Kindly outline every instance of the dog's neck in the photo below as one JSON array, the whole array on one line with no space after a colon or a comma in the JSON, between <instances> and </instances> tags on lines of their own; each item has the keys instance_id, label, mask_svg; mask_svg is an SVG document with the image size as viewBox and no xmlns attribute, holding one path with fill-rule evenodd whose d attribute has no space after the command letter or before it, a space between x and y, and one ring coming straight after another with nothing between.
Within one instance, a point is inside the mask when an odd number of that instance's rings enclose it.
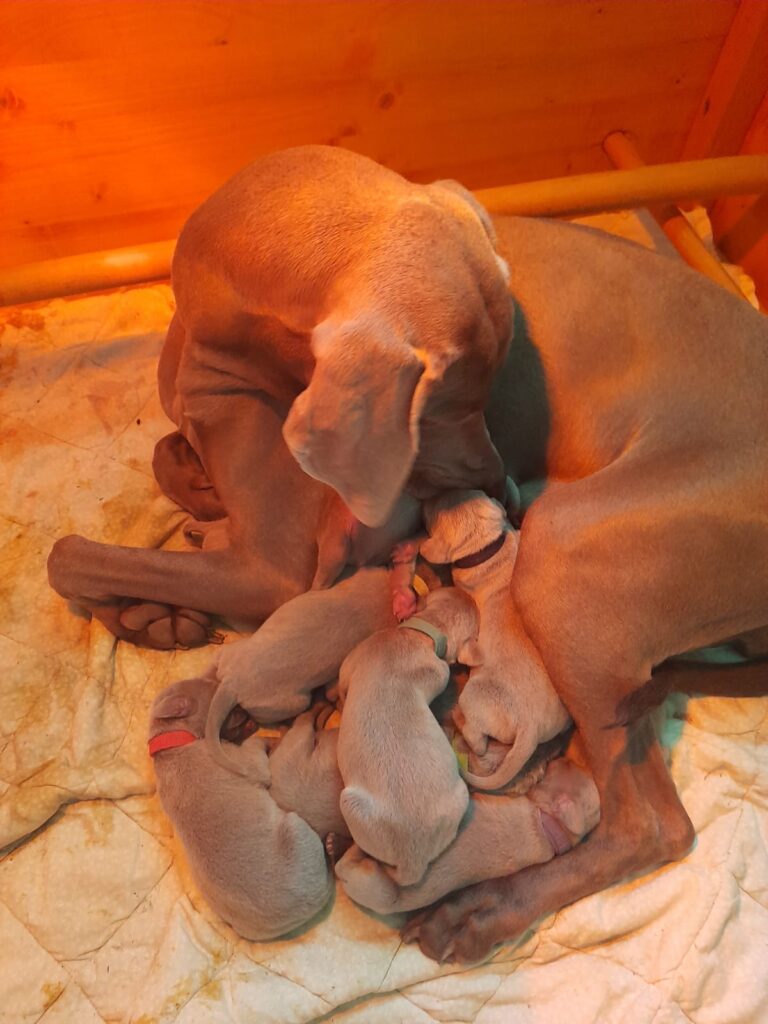
<instances>
[{"instance_id":1,"label":"dog's neck","mask_svg":"<svg viewBox=\"0 0 768 1024\"><path fill-rule=\"evenodd\" d=\"M409 619L400 624L400 628L411 631L417 643L432 647L437 657L450 665L457 661L458 652L467 641L475 636L477 625L476 617L472 613L453 611L449 614L442 614L437 608L425 608L425 610L412 618L428 623L445 641L444 653L440 653L431 633L409 625Z\"/></svg>"},{"instance_id":2,"label":"dog's neck","mask_svg":"<svg viewBox=\"0 0 768 1024\"><path fill-rule=\"evenodd\" d=\"M502 531L503 542L496 550L488 553L499 537L476 550L477 555L484 552L487 556L477 563L462 568L466 563L462 556L451 563L451 575L454 583L474 596L476 601L480 601L483 594L489 596L510 583L516 558L517 546L517 537L515 532L509 527Z\"/></svg>"},{"instance_id":3,"label":"dog's neck","mask_svg":"<svg viewBox=\"0 0 768 1024\"><path fill-rule=\"evenodd\" d=\"M452 569L471 569L483 564L491 559L498 553L505 542L509 531L504 530L493 540L478 550L454 560L451 564Z\"/></svg>"},{"instance_id":4,"label":"dog's neck","mask_svg":"<svg viewBox=\"0 0 768 1024\"><path fill-rule=\"evenodd\" d=\"M201 738L186 729L176 729L158 733L151 738L148 743L148 753L153 757L164 751L179 748L198 741Z\"/></svg>"}]
</instances>

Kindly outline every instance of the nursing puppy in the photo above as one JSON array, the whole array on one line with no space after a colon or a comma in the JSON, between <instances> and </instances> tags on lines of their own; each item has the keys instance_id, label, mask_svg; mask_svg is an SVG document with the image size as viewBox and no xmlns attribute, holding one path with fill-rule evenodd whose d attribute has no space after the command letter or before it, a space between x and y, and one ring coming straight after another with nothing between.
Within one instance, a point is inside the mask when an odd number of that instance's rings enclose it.
<instances>
[{"instance_id":1,"label":"nursing puppy","mask_svg":"<svg viewBox=\"0 0 768 1024\"><path fill-rule=\"evenodd\" d=\"M282 606L250 637L224 646L216 659L214 669L220 684L211 702L205 732L207 745L213 759L223 767L236 771L243 770L243 765L234 765L219 741L221 729L233 708L238 705L260 723L281 722L300 714L310 706L313 690L335 679L344 660L357 644L376 630L394 623L388 571L382 568L361 570L328 590L316 590L297 596Z\"/></svg>"},{"instance_id":2,"label":"nursing puppy","mask_svg":"<svg viewBox=\"0 0 768 1024\"><path fill-rule=\"evenodd\" d=\"M480 614L479 647L481 664L473 669L454 711L454 719L472 753L464 777L475 789L490 790L505 786L519 772L539 744L557 735L570 723L569 715L557 696L535 646L528 637L509 591L518 547L518 534L512 529L500 504L480 491L454 491L425 504L424 511L429 537L421 546L421 555L430 562L451 564L453 583L473 596Z\"/></svg>"},{"instance_id":3,"label":"nursing puppy","mask_svg":"<svg viewBox=\"0 0 768 1024\"><path fill-rule=\"evenodd\" d=\"M468 791L459 774L456 756L428 705L445 689L450 675L449 664L466 658L479 628L475 602L453 587L429 593L422 613L395 628L378 631L356 647L341 666L338 691L345 703L339 732L338 761L345 787L341 795L340 807L355 842L367 853L387 865L394 880L402 886L419 882L428 866L454 838L468 805Z\"/></svg>"},{"instance_id":4,"label":"nursing puppy","mask_svg":"<svg viewBox=\"0 0 768 1024\"><path fill-rule=\"evenodd\" d=\"M382 914L414 910L427 906L448 893L474 883L511 874L531 865L542 863L570 849L598 823L600 815L599 797L592 779L569 761L560 758L548 764L544 778L524 796L472 794L470 808L456 838L445 851L430 864L422 880L412 886L399 886L388 871L356 846L350 848L336 866L336 873L348 895L363 906Z\"/></svg>"},{"instance_id":5,"label":"nursing puppy","mask_svg":"<svg viewBox=\"0 0 768 1024\"><path fill-rule=\"evenodd\" d=\"M334 885L321 839L301 817L281 809L269 793L270 767L263 739L252 737L239 746L231 745L230 758L243 766L243 775L231 772L214 761L202 739L214 685L210 679L198 678L176 682L160 693L151 710L149 741L161 803L183 845L191 869L200 890L213 909L244 938L256 941L271 940L309 921L329 901Z\"/></svg>"}]
</instances>

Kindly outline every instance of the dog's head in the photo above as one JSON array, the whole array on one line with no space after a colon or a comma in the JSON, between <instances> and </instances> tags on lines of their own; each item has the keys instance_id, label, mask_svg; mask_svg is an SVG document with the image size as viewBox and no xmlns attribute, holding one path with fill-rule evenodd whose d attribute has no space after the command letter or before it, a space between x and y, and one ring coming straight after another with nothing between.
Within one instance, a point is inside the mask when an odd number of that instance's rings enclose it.
<instances>
[{"instance_id":1,"label":"dog's head","mask_svg":"<svg viewBox=\"0 0 768 1024\"><path fill-rule=\"evenodd\" d=\"M419 447L419 421L427 396L443 372L438 360L416 350L388 333L384 325L362 317L354 321L337 324L326 320L312 334L312 347L316 362L310 385L295 400L283 428L284 439L295 458L308 474L333 486L357 520L372 528L384 524L404 486Z\"/></svg>"},{"instance_id":2,"label":"dog's head","mask_svg":"<svg viewBox=\"0 0 768 1024\"><path fill-rule=\"evenodd\" d=\"M176 730L182 727L200 738L204 735L206 720L210 703L215 689L215 683L212 678L198 677L174 682L163 690L155 699L151 708L149 735L150 739L165 732Z\"/></svg>"},{"instance_id":3,"label":"dog's head","mask_svg":"<svg viewBox=\"0 0 768 1024\"><path fill-rule=\"evenodd\" d=\"M369 250L360 255L356 274L351 274L341 305L311 332L315 367L308 387L295 399L282 431L287 444L304 471L334 488L358 520L373 528L384 524L405 486L419 500L455 486L503 487L503 466L485 427L483 413L493 375L505 357L512 331L512 311L505 266L496 256L491 221L470 194L454 183L437 183L431 186L411 186L372 239Z\"/></svg>"},{"instance_id":4,"label":"dog's head","mask_svg":"<svg viewBox=\"0 0 768 1024\"><path fill-rule=\"evenodd\" d=\"M498 537L509 526L502 504L480 491L452 491L424 504L424 515L429 538L421 544L420 553L427 561L437 564L446 564L479 551Z\"/></svg>"}]
</instances>

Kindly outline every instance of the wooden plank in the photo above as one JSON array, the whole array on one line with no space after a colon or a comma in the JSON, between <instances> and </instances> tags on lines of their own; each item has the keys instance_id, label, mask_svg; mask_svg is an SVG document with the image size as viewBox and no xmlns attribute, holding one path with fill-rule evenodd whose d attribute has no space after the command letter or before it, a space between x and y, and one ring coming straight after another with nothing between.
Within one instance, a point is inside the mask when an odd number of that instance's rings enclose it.
<instances>
[{"instance_id":1,"label":"wooden plank","mask_svg":"<svg viewBox=\"0 0 768 1024\"><path fill-rule=\"evenodd\" d=\"M768 3L764 0L741 0L715 69L680 155L680 159L695 159L712 156L724 156L738 153L768 89Z\"/></svg>"},{"instance_id":2,"label":"wooden plank","mask_svg":"<svg viewBox=\"0 0 768 1024\"><path fill-rule=\"evenodd\" d=\"M741 264L754 280L759 300L763 308L768 310L768 194L732 197L716 202L712 208L711 215L715 240L723 253L732 261ZM768 95L766 95L748 133L742 149L744 154L768 154Z\"/></svg>"},{"instance_id":3,"label":"wooden plank","mask_svg":"<svg viewBox=\"0 0 768 1024\"><path fill-rule=\"evenodd\" d=\"M573 216L644 205L653 201L667 202L679 196L714 195L733 190L760 187L768 191L768 155L750 155L646 167L622 133L611 133L604 146L611 157L629 165L627 170L602 172L499 187L474 193L489 212L533 216ZM167 276L175 243L172 239L138 246L77 255L0 269L0 305L25 303L60 295L67 295ZM706 250L679 213L676 226L665 216L664 229L690 264L741 295L717 261Z\"/></svg>"},{"instance_id":4,"label":"wooden plank","mask_svg":"<svg viewBox=\"0 0 768 1024\"><path fill-rule=\"evenodd\" d=\"M171 237L189 211L237 168L271 149L310 142L344 145L374 157L419 181L453 175L473 188L606 168L600 143L617 125L634 131L651 163L676 157L736 11L737 0L569 0L522 0L469 2L412 0L238 3L227 0L84 0L5 0L0 6L0 148L0 263L5 265Z\"/></svg>"}]
</instances>

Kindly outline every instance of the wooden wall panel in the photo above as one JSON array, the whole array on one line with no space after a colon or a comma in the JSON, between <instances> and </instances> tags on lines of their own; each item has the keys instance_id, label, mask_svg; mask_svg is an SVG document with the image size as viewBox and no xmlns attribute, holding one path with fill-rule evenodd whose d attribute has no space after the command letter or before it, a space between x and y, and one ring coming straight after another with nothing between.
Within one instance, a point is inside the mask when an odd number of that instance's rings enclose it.
<instances>
[{"instance_id":1,"label":"wooden wall panel","mask_svg":"<svg viewBox=\"0 0 768 1024\"><path fill-rule=\"evenodd\" d=\"M720 248L729 259L742 265L755 281L757 292L762 308L768 313L768 195L756 196L733 196L716 202L710 211L716 240ZM743 153L768 153L768 95L766 95L754 119L742 148Z\"/></svg>"},{"instance_id":2,"label":"wooden wall panel","mask_svg":"<svg viewBox=\"0 0 768 1024\"><path fill-rule=\"evenodd\" d=\"M599 144L611 129L631 130L649 163L678 157L737 9L737 0L364 0L233 2L226 0L3 0L0 10L0 266L174 236L190 209L239 167L268 150L312 141L343 145L368 154L420 181L450 175L475 188L607 167Z\"/></svg>"}]
</instances>

